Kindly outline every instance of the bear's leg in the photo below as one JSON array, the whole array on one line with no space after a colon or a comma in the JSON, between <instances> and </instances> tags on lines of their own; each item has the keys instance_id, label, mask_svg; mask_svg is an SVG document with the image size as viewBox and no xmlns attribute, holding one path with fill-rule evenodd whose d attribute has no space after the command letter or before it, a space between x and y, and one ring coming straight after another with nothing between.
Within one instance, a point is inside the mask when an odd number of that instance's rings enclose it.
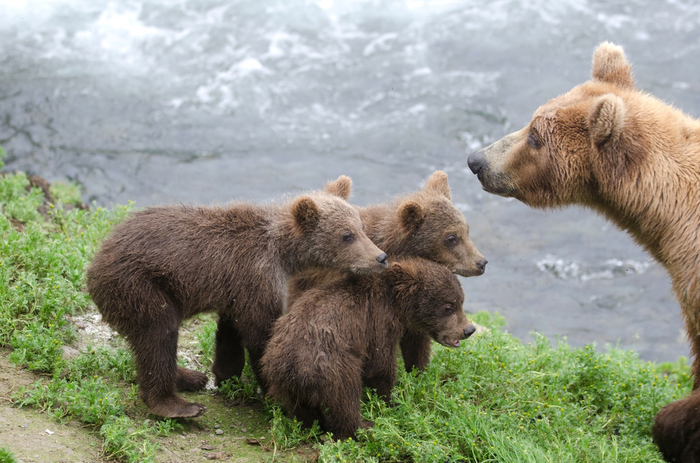
<instances>
[{"instance_id":1,"label":"bear's leg","mask_svg":"<svg viewBox=\"0 0 700 463\"><path fill-rule=\"evenodd\" d=\"M391 397L391 393L396 381L396 366L394 361L390 366L393 368L388 368L379 374L370 378L366 378L363 382L365 386L376 390L377 395L386 402L389 403Z\"/></svg>"},{"instance_id":2,"label":"bear's leg","mask_svg":"<svg viewBox=\"0 0 700 463\"><path fill-rule=\"evenodd\" d=\"M263 396L266 395L268 389L267 384L263 379L262 370L262 365L261 360L264 353L264 345L261 346L253 344L248 346L248 351L250 363L255 375L257 381L262 391Z\"/></svg>"},{"instance_id":3,"label":"bear's leg","mask_svg":"<svg viewBox=\"0 0 700 463\"><path fill-rule=\"evenodd\" d=\"M243 346L241 337L232 318L228 315L220 314L215 341L215 348L214 361L212 367L212 371L215 376L215 384L218 388L223 381L231 378L235 376L239 377L242 373L245 363L245 351Z\"/></svg>"},{"instance_id":4,"label":"bear's leg","mask_svg":"<svg viewBox=\"0 0 700 463\"><path fill-rule=\"evenodd\" d=\"M413 331L409 329L404 334L400 342L400 345L406 371L410 374L415 366L418 371L423 371L430 361L432 342L430 336L425 333L417 331Z\"/></svg>"},{"instance_id":5,"label":"bear's leg","mask_svg":"<svg viewBox=\"0 0 700 463\"><path fill-rule=\"evenodd\" d=\"M176 373L175 379L176 385L178 391L197 391L205 389L208 382L208 378L206 374L193 370L182 367L178 367Z\"/></svg>"},{"instance_id":6,"label":"bear's leg","mask_svg":"<svg viewBox=\"0 0 700 463\"><path fill-rule=\"evenodd\" d=\"M259 308L256 312L255 323L250 322L243 317L239 317L240 326L250 326L256 328L243 331L243 342L248 352L249 361L263 395L266 395L268 388L266 383L262 374L262 358L267 344L271 337L273 325L281 313L277 305L260 304Z\"/></svg>"},{"instance_id":7,"label":"bear's leg","mask_svg":"<svg viewBox=\"0 0 700 463\"><path fill-rule=\"evenodd\" d=\"M332 402L327 405L321 425L324 430L333 433L333 438L337 440L343 440L356 437L356 431L360 428L369 428L374 424L369 421L365 421L361 419L360 400L359 386L357 393L350 396L344 396L338 395ZM341 390L340 393L346 392Z\"/></svg>"},{"instance_id":8,"label":"bear's leg","mask_svg":"<svg viewBox=\"0 0 700 463\"><path fill-rule=\"evenodd\" d=\"M178 368L177 363L177 349L178 331L180 324L180 317L177 311L171 304L167 302L163 304L154 304L150 313L158 316L152 318L158 322L149 321L136 324L138 331L130 333L127 338L132 347L135 357L137 369L137 379L139 386L139 395L153 414L167 418L200 416L207 409L203 404L186 402L175 391Z\"/></svg>"},{"instance_id":9,"label":"bear's leg","mask_svg":"<svg viewBox=\"0 0 700 463\"><path fill-rule=\"evenodd\" d=\"M652 431L654 442L659 448L665 460L669 462L688 463L700 463L700 391L696 390L690 396L663 407L656 416Z\"/></svg>"},{"instance_id":10,"label":"bear's leg","mask_svg":"<svg viewBox=\"0 0 700 463\"><path fill-rule=\"evenodd\" d=\"M308 404L302 404L297 402L291 409L290 415L294 417L301 422L305 428L312 428L314 421L318 421L320 425L323 421L323 416L320 409L316 407L309 406Z\"/></svg>"},{"instance_id":11,"label":"bear's leg","mask_svg":"<svg viewBox=\"0 0 700 463\"><path fill-rule=\"evenodd\" d=\"M364 422L361 416L361 398L363 381L361 377L361 362L344 363L345 367L340 369L334 368L316 382L317 387L303 392L313 398L310 402L317 405L324 412L320 423L323 430L333 433L333 438L339 440L350 438L355 438L356 431L360 428L371 427L373 423L368 421Z\"/></svg>"},{"instance_id":12,"label":"bear's leg","mask_svg":"<svg viewBox=\"0 0 700 463\"><path fill-rule=\"evenodd\" d=\"M693 463L700 463L700 342L699 323L696 317L688 316L696 313L691 305L682 304L682 309L685 316L686 326L691 342L691 355L694 359L692 371L694 378L693 390L690 396L667 405L662 408L656 416L652 431L653 439L664 457L668 462Z\"/></svg>"}]
</instances>

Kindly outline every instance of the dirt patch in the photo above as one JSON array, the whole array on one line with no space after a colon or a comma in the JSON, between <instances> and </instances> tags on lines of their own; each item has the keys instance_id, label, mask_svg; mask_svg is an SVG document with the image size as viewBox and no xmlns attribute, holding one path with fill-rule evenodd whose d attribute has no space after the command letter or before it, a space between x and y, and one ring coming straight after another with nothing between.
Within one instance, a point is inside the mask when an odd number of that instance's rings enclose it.
<instances>
[{"instance_id":1,"label":"dirt patch","mask_svg":"<svg viewBox=\"0 0 700 463\"><path fill-rule=\"evenodd\" d=\"M100 462L101 439L92 431L75 422L60 424L50 418L40 410L30 409L22 409L12 406L10 399L13 393L21 387L32 383L41 377L14 366L9 360L10 350L0 348L0 440L0 444L12 451L19 462L77 462Z\"/></svg>"}]
</instances>

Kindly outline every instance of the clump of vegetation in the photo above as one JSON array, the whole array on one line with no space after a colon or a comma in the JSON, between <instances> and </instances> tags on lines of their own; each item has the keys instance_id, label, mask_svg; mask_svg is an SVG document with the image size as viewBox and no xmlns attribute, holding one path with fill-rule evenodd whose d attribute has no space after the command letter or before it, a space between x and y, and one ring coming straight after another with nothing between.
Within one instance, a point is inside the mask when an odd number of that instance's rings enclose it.
<instances>
[{"instance_id":1,"label":"clump of vegetation","mask_svg":"<svg viewBox=\"0 0 700 463\"><path fill-rule=\"evenodd\" d=\"M0 447L0 463L16 463L16 460L13 453L9 450L3 447Z\"/></svg>"},{"instance_id":2,"label":"clump of vegetation","mask_svg":"<svg viewBox=\"0 0 700 463\"><path fill-rule=\"evenodd\" d=\"M435 356L423 374L401 372L389 406L367 389L362 407L363 419L375 421L373 429L358 431L358 440L335 441L316 426L309 430L283 412L277 404L263 399L248 365L243 378L226 381L219 389L219 399L234 407L253 402L260 404L256 411L269 419L269 435L263 447L268 458L275 461L279 450L315 447L320 462L482 462L486 461L513 462L662 462L650 436L650 426L659 407L689 393L691 381L686 361L658 365L641 361L632 352L611 348L602 353L592 345L574 349L562 341L554 345L540 335L533 335L534 341L525 345L503 330L503 318L481 312L474 319L489 329L469 339L457 350L434 345ZM63 350L78 338L70 317L93 308L84 288L85 268L106 233L133 209L133 204L106 209L81 207L79 189L73 184L53 184L50 199L21 172L0 175L0 347L11 348L11 361L45 377L19 392L14 399L17 406L38 408L62 423L73 419L90 426L102 437L104 457L121 461L152 461L158 450L158 439L182 428L185 420L144 420L136 392L134 362L130 352L122 346L88 346L69 358ZM201 370L210 367L216 326L213 318L205 314L196 332ZM16 461L9 451L0 447L0 463Z\"/></svg>"},{"instance_id":3,"label":"clump of vegetation","mask_svg":"<svg viewBox=\"0 0 700 463\"><path fill-rule=\"evenodd\" d=\"M99 207L89 210L82 206L78 185L56 183L51 188L49 198L39 186L34 186L23 172L3 173L0 179L0 317L0 347L11 347L10 360L32 371L49 374L51 379L38 381L30 387L21 389L15 398L16 405L38 407L59 421L78 420L99 430L105 437L105 455L127 461L147 461L153 456L155 444L143 436L157 435L161 430L143 430L124 414L124 403L134 399L134 388L127 384L119 384L114 381L133 381L134 369L131 354L121 349L91 348L70 360L64 359L63 348L75 340L76 334L68 316L90 309L89 297L84 290L84 269L106 233L130 212L132 204L107 210ZM2 448L1 461L15 461L9 452ZM135 435L131 429L141 430L141 435ZM119 432L130 437L118 439Z\"/></svg>"}]
</instances>

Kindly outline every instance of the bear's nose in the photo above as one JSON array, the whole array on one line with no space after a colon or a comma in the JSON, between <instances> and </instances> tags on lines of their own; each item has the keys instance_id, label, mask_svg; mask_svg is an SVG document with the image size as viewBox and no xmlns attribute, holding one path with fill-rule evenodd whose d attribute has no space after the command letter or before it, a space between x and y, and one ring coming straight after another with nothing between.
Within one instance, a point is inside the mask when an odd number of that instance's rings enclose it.
<instances>
[{"instance_id":1,"label":"bear's nose","mask_svg":"<svg viewBox=\"0 0 700 463\"><path fill-rule=\"evenodd\" d=\"M464 339L465 339L471 336L476 330L476 328L472 325L471 325L465 329L464 330Z\"/></svg>"},{"instance_id":2,"label":"bear's nose","mask_svg":"<svg viewBox=\"0 0 700 463\"><path fill-rule=\"evenodd\" d=\"M476 265L479 270L483 273L485 272L485 267L488 262L485 258L483 259L481 259Z\"/></svg>"},{"instance_id":3,"label":"bear's nose","mask_svg":"<svg viewBox=\"0 0 700 463\"><path fill-rule=\"evenodd\" d=\"M387 259L388 257L386 253L383 253L376 257L376 261L383 266L387 267Z\"/></svg>"},{"instance_id":4,"label":"bear's nose","mask_svg":"<svg viewBox=\"0 0 700 463\"><path fill-rule=\"evenodd\" d=\"M485 159L483 154L483 150L479 150L472 153L468 158L468 165L473 174L478 175L484 167L485 163Z\"/></svg>"}]
</instances>

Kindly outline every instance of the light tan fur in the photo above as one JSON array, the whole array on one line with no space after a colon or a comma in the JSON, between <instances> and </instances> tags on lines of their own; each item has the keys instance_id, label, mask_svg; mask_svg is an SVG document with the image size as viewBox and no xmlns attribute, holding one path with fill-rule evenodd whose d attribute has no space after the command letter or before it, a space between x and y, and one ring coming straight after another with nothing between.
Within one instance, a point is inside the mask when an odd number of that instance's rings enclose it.
<instances>
[{"instance_id":1,"label":"light tan fur","mask_svg":"<svg viewBox=\"0 0 700 463\"><path fill-rule=\"evenodd\" d=\"M700 401L700 328L700 122L675 108L635 88L630 66L621 48L607 42L600 45L593 55L592 79L538 108L528 126L469 156L469 166L478 177L485 191L504 196L514 197L533 207L548 208L579 204L597 211L626 231L668 270L673 282L673 288L680 303L693 354L694 394L687 399L672 404L659 414L654 432L656 441L668 461L690 461L688 455L700 460L700 412L697 408Z\"/></svg>"}]
</instances>

